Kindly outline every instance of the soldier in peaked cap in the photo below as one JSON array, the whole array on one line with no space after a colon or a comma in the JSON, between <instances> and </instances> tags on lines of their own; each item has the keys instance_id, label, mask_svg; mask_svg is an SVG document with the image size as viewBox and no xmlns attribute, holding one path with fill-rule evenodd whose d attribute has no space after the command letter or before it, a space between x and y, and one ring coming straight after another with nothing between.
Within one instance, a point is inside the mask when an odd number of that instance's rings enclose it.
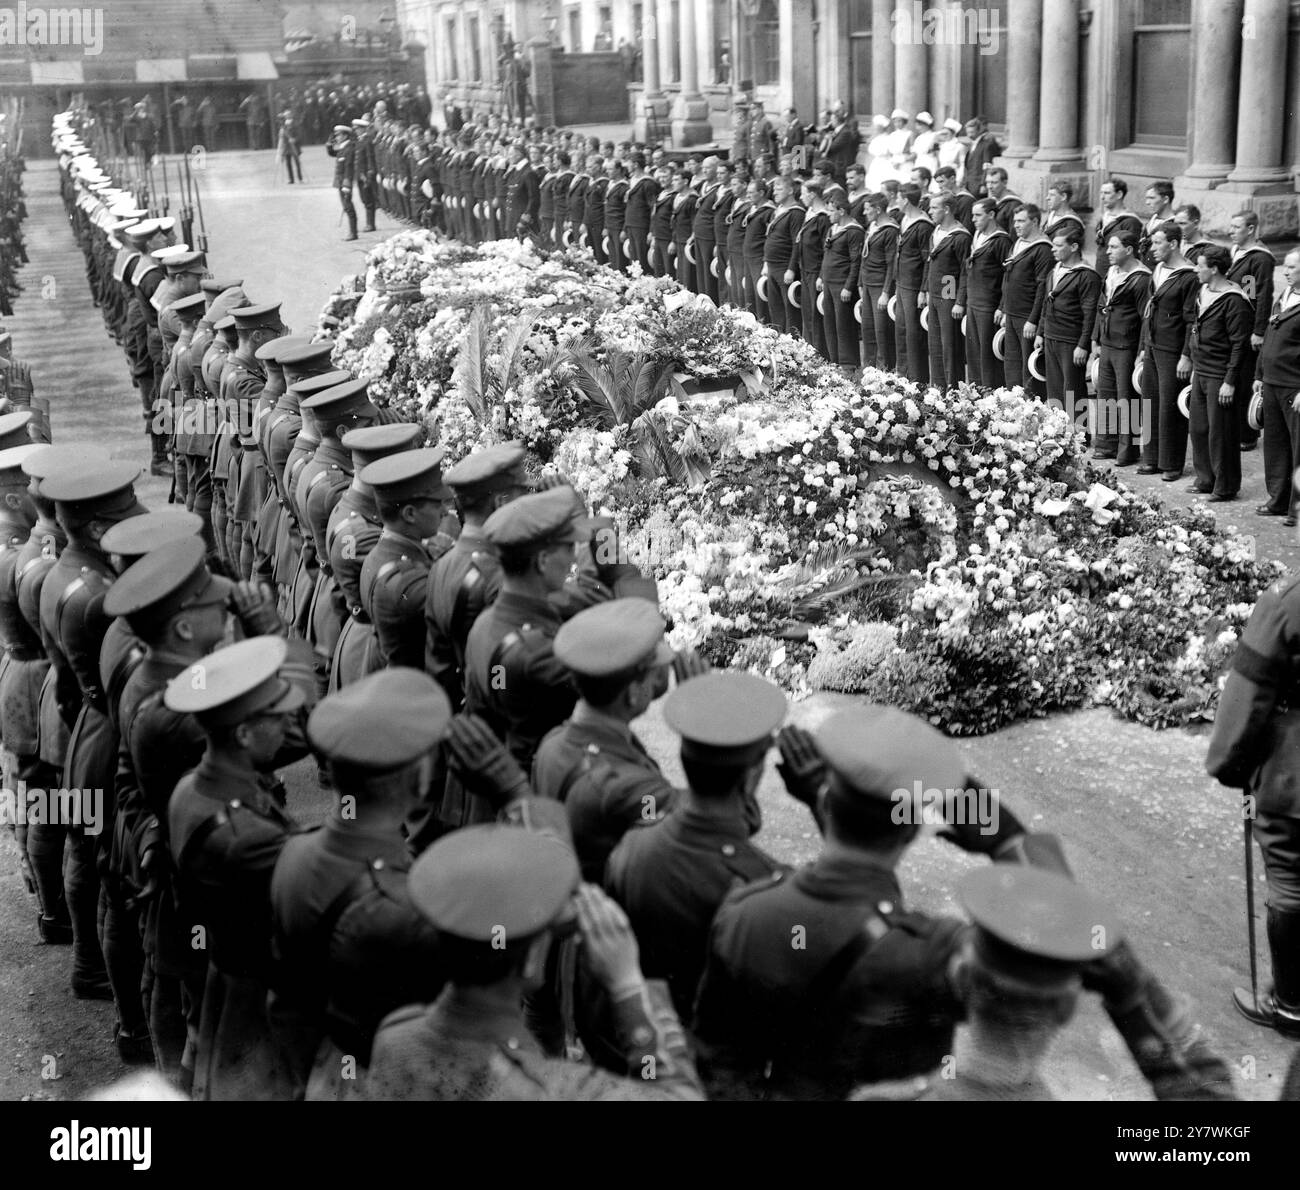
<instances>
[{"instance_id":1,"label":"soldier in peaked cap","mask_svg":"<svg viewBox=\"0 0 1300 1190\"><path fill-rule=\"evenodd\" d=\"M627 912L641 945L647 975L667 980L678 1013L689 1019L705 956L709 923L734 882L770 877L784 868L750 841L762 824L756 794L769 750L787 712L787 698L776 684L749 674L712 671L692 678L674 689L663 704L664 719L681 737L681 757L689 789L671 814L628 831L610 855L605 874L605 887Z\"/></svg>"},{"instance_id":2,"label":"soldier in peaked cap","mask_svg":"<svg viewBox=\"0 0 1300 1190\"><path fill-rule=\"evenodd\" d=\"M357 476L370 487L384 528L363 564L358 593L376 631L380 659L385 666L405 665L417 668L423 664L425 652L424 602L429 572L440 546L435 541L451 491L445 484L442 471L443 449L439 447L397 452L368 465Z\"/></svg>"},{"instance_id":3,"label":"soldier in peaked cap","mask_svg":"<svg viewBox=\"0 0 1300 1190\"><path fill-rule=\"evenodd\" d=\"M25 623L18 605L16 581L18 555L29 538L36 518L35 508L26 492L28 480L21 467L25 458L44 447L31 443L0 451L0 642L5 650L0 669L0 785L21 794L32 768L39 764L38 717L40 684L45 673L44 655L39 636ZM28 855L28 827L22 819L16 819L14 826L24 878L30 891L38 895L38 929L68 941L72 940L61 891L47 911L41 897L42 889Z\"/></svg>"},{"instance_id":4,"label":"soldier in peaked cap","mask_svg":"<svg viewBox=\"0 0 1300 1190\"><path fill-rule=\"evenodd\" d=\"M501 585L501 569L496 554L483 533L484 522L496 509L531 490L524 467L525 449L520 442L498 443L473 453L445 472L445 481L454 494L462 529L453 548L435 562L430 574L425 606L426 632L426 670L438 680L456 708L463 703L465 651L469 631L481 612L494 601Z\"/></svg>"},{"instance_id":5,"label":"soldier in peaked cap","mask_svg":"<svg viewBox=\"0 0 1300 1190\"><path fill-rule=\"evenodd\" d=\"M126 233L142 253L131 272L131 283L144 331L143 341L144 353L133 363L133 378L139 387L146 432L151 442L151 474L168 475L172 471L165 452L166 437L154 431L155 402L159 395L164 364L162 339L158 321L158 310L153 303L154 295L166 280L162 267L149 255L152 251L169 243L172 220L151 220L137 224Z\"/></svg>"},{"instance_id":6,"label":"soldier in peaked cap","mask_svg":"<svg viewBox=\"0 0 1300 1190\"><path fill-rule=\"evenodd\" d=\"M34 420L34 412L28 408L7 413L0 414L0 450L5 450L24 445L33 444L30 429Z\"/></svg>"},{"instance_id":7,"label":"soldier in peaked cap","mask_svg":"<svg viewBox=\"0 0 1300 1190\"><path fill-rule=\"evenodd\" d=\"M79 789L110 789L115 755L100 669L100 653L109 622L102 609L103 597L116 576L100 541L111 525L148 511L137 500L133 485L139 473L135 465L117 462L86 469L56 470L40 481L42 494L55 503L56 515L67 536L67 545L41 585L40 620L43 640L55 674L59 711L70 733L62 779L63 787ZM105 998L109 994L97 932L99 889L96 837L73 825L68 831L65 890L74 929L73 989L78 995Z\"/></svg>"},{"instance_id":8,"label":"soldier in peaked cap","mask_svg":"<svg viewBox=\"0 0 1300 1190\"><path fill-rule=\"evenodd\" d=\"M320 829L290 839L276 864L271 886L273 941L276 963L269 1011L283 1050L290 1056L300 1094L312 1082L309 1098L350 1098L359 1093L375 1030L385 1015L409 1003L431 1003L443 986L436 932L410 901L407 883L411 860L401 827L408 812L423 799L434 770L433 754L451 723L451 706L434 681L418 670L397 667L364 677L320 702L306 725L313 750L328 764L340 802ZM344 1055L352 1055L361 1069L361 1079L341 1079Z\"/></svg>"},{"instance_id":9,"label":"soldier in peaked cap","mask_svg":"<svg viewBox=\"0 0 1300 1190\"><path fill-rule=\"evenodd\" d=\"M176 869L178 903L207 930L209 961L196 1047L193 1098L207 1100L288 1098L292 1093L292 1081L272 1037L265 1007L272 965L270 942L270 884L275 862L296 825L285 809L285 794L274 768L305 754L304 709L314 690L303 665L296 665L292 682L282 672L290 658L288 644L279 636L260 636L220 649L187 668L168 683L162 701L174 712L193 715L208 739L199 766L180 780L168 804L168 843Z\"/></svg>"},{"instance_id":10,"label":"soldier in peaked cap","mask_svg":"<svg viewBox=\"0 0 1300 1190\"><path fill-rule=\"evenodd\" d=\"M680 797L631 729L631 725L667 687L668 666L672 666L680 682L705 671L708 665L692 653L676 656L664 641L664 622L656 607L647 600L623 597L583 610L559 628L553 646L556 659L568 669L580 695L571 718L545 736L534 759L531 784L538 796L554 798L566 806L584 880L598 882L604 878L606 860L626 831L639 822L658 819L674 807Z\"/></svg>"},{"instance_id":11,"label":"soldier in peaked cap","mask_svg":"<svg viewBox=\"0 0 1300 1190\"><path fill-rule=\"evenodd\" d=\"M437 930L448 987L432 1006L410 1006L385 1018L376 1034L366 1086L366 1098L383 1100L532 1099L698 1099L698 1084L684 1037L660 987L645 978L636 959L636 946L623 911L593 886L580 886L578 864L567 844L553 837L504 825L482 825L455 832L434 844L413 866L408 883L410 898ZM554 933L570 928L575 912L586 961L608 993L625 1068L636 1073L653 1063L655 1079L625 1078L578 1063L546 1056L528 1029L523 1010L524 994L541 988Z\"/></svg>"},{"instance_id":12,"label":"soldier in peaked cap","mask_svg":"<svg viewBox=\"0 0 1300 1190\"><path fill-rule=\"evenodd\" d=\"M353 201L353 191L357 178L357 146L350 124L336 124L326 146L327 154L335 159L334 185L338 192L343 211L348 223L349 233L346 239L350 241L358 239L356 210Z\"/></svg>"},{"instance_id":13,"label":"soldier in peaked cap","mask_svg":"<svg viewBox=\"0 0 1300 1190\"><path fill-rule=\"evenodd\" d=\"M250 434L255 402L268 380L264 365L256 357L257 350L267 342L285 336L288 332L279 318L280 302L242 307L232 311L238 336L238 346L229 361L221 382L221 411L224 423L219 431L212 458L214 505L225 503L227 563L232 574L248 577L252 567L251 538L245 551L244 522L239 518L235 503L244 439ZM244 508L244 513L251 519L257 510Z\"/></svg>"},{"instance_id":14,"label":"soldier in peaked cap","mask_svg":"<svg viewBox=\"0 0 1300 1190\"><path fill-rule=\"evenodd\" d=\"M379 418L379 410L370 402L365 381L349 380L303 399L301 407L312 415L321 437L311 460L302 467L295 491L305 536L309 535L319 569L306 622L306 636L314 647L320 693L327 688L330 664L343 622L343 608L334 596L337 587L329 566L326 536L330 514L353 479L352 454L342 445L341 437L351 430L372 424Z\"/></svg>"},{"instance_id":15,"label":"soldier in peaked cap","mask_svg":"<svg viewBox=\"0 0 1300 1190\"><path fill-rule=\"evenodd\" d=\"M43 446L25 456L20 466L31 482L27 493L35 509L35 522L29 536L15 558L14 584L18 608L32 640L39 644L39 658L23 664L33 669L30 679L37 688L36 734L37 752L20 775L30 788L58 788L66 755L68 729L60 712L55 677L45 650L40 621L40 596L44 581L66 544L66 535L56 516L54 503L40 494L38 482L60 466L95 467L108 463L107 453L87 447ZM28 851L42 907L41 936L48 942L71 942L71 929L63 883L63 861L67 831L64 823L29 824Z\"/></svg>"},{"instance_id":16,"label":"soldier in peaked cap","mask_svg":"<svg viewBox=\"0 0 1300 1190\"><path fill-rule=\"evenodd\" d=\"M383 525L372 488L360 478L360 472L371 463L396 453L417 449L423 442L423 428L409 423L361 427L346 433L340 441L352 454L355 472L352 483L331 512L326 533L330 568L336 583L335 600L345 620L331 662L329 690L333 692L382 666L376 633L360 594L361 573L366 559L381 536Z\"/></svg>"},{"instance_id":17,"label":"soldier in peaked cap","mask_svg":"<svg viewBox=\"0 0 1300 1190\"><path fill-rule=\"evenodd\" d=\"M195 293L171 303L166 312L175 317L179 330L168 362L164 383L170 388L171 398L167 430L170 434L169 445L174 471L174 496L177 503L199 516L205 538L212 547L210 526L207 517L207 507L201 513L196 508L198 493L190 494L191 469L186 461L193 448L192 436L204 434L205 428L202 424L205 407L202 401L196 401L194 372L191 357L193 339L206 307L206 297L201 293ZM207 495L210 506L210 484ZM203 443L210 449L210 440Z\"/></svg>"}]
</instances>

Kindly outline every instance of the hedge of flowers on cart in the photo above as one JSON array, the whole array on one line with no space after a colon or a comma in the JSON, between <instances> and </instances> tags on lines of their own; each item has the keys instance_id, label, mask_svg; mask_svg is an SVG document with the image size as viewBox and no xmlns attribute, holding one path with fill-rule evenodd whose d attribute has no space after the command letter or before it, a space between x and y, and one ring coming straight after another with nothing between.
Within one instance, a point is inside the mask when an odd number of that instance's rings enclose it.
<instances>
[{"instance_id":1,"label":"hedge of flowers on cart","mask_svg":"<svg viewBox=\"0 0 1300 1190\"><path fill-rule=\"evenodd\" d=\"M470 248L407 231L371 250L364 277L346 278L324 310L341 328L334 360L369 382L372 396L425 426L454 461L489 441L522 440L535 473L563 472L596 509L617 519L629 557L654 571L674 645L695 645L715 661L770 675L796 694L812 689L854 692L922 714L952 734L980 733L1055 710L1099 704L1158 727L1211 716L1237 637L1258 593L1282 572L1280 564L1255 562L1250 540L1219 529L1207 510L1174 510L1102 477L1084 459L1083 433L1061 411L1013 390L962 387L943 393L873 369L853 383L801 341L684 291L672 280L618 275L580 249L545 255L512 240Z\"/></svg>"}]
</instances>

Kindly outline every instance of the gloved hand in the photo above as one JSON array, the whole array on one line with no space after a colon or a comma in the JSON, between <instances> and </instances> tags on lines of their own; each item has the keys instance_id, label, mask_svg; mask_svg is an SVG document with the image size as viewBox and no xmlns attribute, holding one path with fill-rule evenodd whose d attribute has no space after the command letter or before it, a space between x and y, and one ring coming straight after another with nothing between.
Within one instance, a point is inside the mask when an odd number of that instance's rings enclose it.
<instances>
[{"instance_id":1,"label":"gloved hand","mask_svg":"<svg viewBox=\"0 0 1300 1190\"><path fill-rule=\"evenodd\" d=\"M239 581L230 595L231 608L246 636L283 635L286 627L277 609L276 595L267 583L253 581Z\"/></svg>"},{"instance_id":2,"label":"gloved hand","mask_svg":"<svg viewBox=\"0 0 1300 1190\"><path fill-rule=\"evenodd\" d=\"M776 740L783 760L776 766L790 796L808 806L815 805L826 780L826 765L813 736L803 728L791 725L781 729Z\"/></svg>"},{"instance_id":3,"label":"gloved hand","mask_svg":"<svg viewBox=\"0 0 1300 1190\"><path fill-rule=\"evenodd\" d=\"M461 714L452 719L445 740L450 767L470 791L484 797L496 811L515 799L529 795L531 791L526 774L485 722L473 714Z\"/></svg>"},{"instance_id":4,"label":"gloved hand","mask_svg":"<svg viewBox=\"0 0 1300 1190\"><path fill-rule=\"evenodd\" d=\"M1011 840L1026 833L1026 829L995 791L993 795L997 800L997 829L985 834L984 824L978 822L950 823L937 834L961 849L973 854L993 855ZM978 789L983 787L978 779L968 774L965 787Z\"/></svg>"},{"instance_id":5,"label":"gloved hand","mask_svg":"<svg viewBox=\"0 0 1300 1190\"><path fill-rule=\"evenodd\" d=\"M1141 994L1147 972L1126 939L1121 939L1108 953L1081 968L1082 987L1101 995L1107 1006L1122 1012Z\"/></svg>"},{"instance_id":6,"label":"gloved hand","mask_svg":"<svg viewBox=\"0 0 1300 1190\"><path fill-rule=\"evenodd\" d=\"M588 969L614 1000L639 992L644 982L639 962L638 942L623 909L597 886L583 883L575 893L574 902L578 919L578 928Z\"/></svg>"},{"instance_id":7,"label":"gloved hand","mask_svg":"<svg viewBox=\"0 0 1300 1190\"><path fill-rule=\"evenodd\" d=\"M711 671L711 665L708 660L700 655L693 649L684 649L676 652L671 667L675 681L680 684L694 677L707 673Z\"/></svg>"}]
</instances>

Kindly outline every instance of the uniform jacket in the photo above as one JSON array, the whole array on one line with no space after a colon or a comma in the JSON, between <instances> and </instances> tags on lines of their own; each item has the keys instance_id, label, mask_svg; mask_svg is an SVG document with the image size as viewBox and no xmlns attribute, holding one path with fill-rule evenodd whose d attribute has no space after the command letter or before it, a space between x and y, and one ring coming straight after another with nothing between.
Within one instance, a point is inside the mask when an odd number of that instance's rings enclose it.
<instances>
[{"instance_id":1,"label":"uniform jacket","mask_svg":"<svg viewBox=\"0 0 1300 1190\"><path fill-rule=\"evenodd\" d=\"M1239 641L1219 704L1206 762L1207 772L1225 785L1255 794L1259 812L1293 818L1300 817L1300 676L1295 671L1295 658L1300 657L1300 575L1282 577L1261 594Z\"/></svg>"},{"instance_id":2,"label":"uniform jacket","mask_svg":"<svg viewBox=\"0 0 1300 1190\"><path fill-rule=\"evenodd\" d=\"M1107 275L1098 306L1093 337L1100 345L1114 348L1137 349L1141 336L1143 316L1150 293L1151 273L1145 266L1138 266L1122 277L1112 269Z\"/></svg>"},{"instance_id":3,"label":"uniform jacket","mask_svg":"<svg viewBox=\"0 0 1300 1190\"><path fill-rule=\"evenodd\" d=\"M429 574L425 600L426 647L425 670L443 686L455 708L463 702L465 651L470 630L484 608L495 600L501 581L500 563L479 527L465 526L454 546L435 562Z\"/></svg>"},{"instance_id":4,"label":"uniform jacket","mask_svg":"<svg viewBox=\"0 0 1300 1190\"><path fill-rule=\"evenodd\" d=\"M826 237L830 224L830 217L824 210L805 217L800 226L799 231L792 249L789 267L800 281L814 287L820 276Z\"/></svg>"},{"instance_id":5,"label":"uniform jacket","mask_svg":"<svg viewBox=\"0 0 1300 1190\"><path fill-rule=\"evenodd\" d=\"M742 217L741 222L744 230L743 253L745 260L761 264L764 258L766 232L775 209L771 201L766 199L759 204L749 207Z\"/></svg>"},{"instance_id":6,"label":"uniform jacket","mask_svg":"<svg viewBox=\"0 0 1300 1190\"><path fill-rule=\"evenodd\" d=\"M925 285L926 270L934 226L928 216L920 215L905 227L900 229L893 267L886 279L886 292L892 296L901 288L914 292L920 292Z\"/></svg>"},{"instance_id":7,"label":"uniform jacket","mask_svg":"<svg viewBox=\"0 0 1300 1190\"><path fill-rule=\"evenodd\" d=\"M1264 341L1257 356L1255 378L1293 391L1300 390L1300 321L1295 316L1300 313L1300 301L1294 302L1284 312L1280 297L1273 305L1270 318L1264 332Z\"/></svg>"},{"instance_id":8,"label":"uniform jacket","mask_svg":"<svg viewBox=\"0 0 1300 1190\"><path fill-rule=\"evenodd\" d=\"M719 183L715 182L702 186L694 213L692 227L692 233L698 242L712 243L715 238L714 208L719 199L725 192Z\"/></svg>"},{"instance_id":9,"label":"uniform jacket","mask_svg":"<svg viewBox=\"0 0 1300 1190\"><path fill-rule=\"evenodd\" d=\"M962 277L962 286L958 299L959 304L979 311L992 311L1000 307L1005 272L1004 263L1012 247L1012 238L999 227L995 227L986 237L972 237L970 251Z\"/></svg>"},{"instance_id":10,"label":"uniform jacket","mask_svg":"<svg viewBox=\"0 0 1300 1190\"><path fill-rule=\"evenodd\" d=\"M1106 249L1110 237L1118 232L1125 231L1131 232L1140 239L1143 233L1143 225L1139 217L1128 211L1122 210L1114 214L1108 214L1103 210L1099 217L1095 238L1097 253L1095 264L1095 269L1100 277L1104 278L1110 266Z\"/></svg>"},{"instance_id":11,"label":"uniform jacket","mask_svg":"<svg viewBox=\"0 0 1300 1190\"><path fill-rule=\"evenodd\" d=\"M972 238L965 228L960 226L943 233L937 228L932 235L930 249L925 268L924 287L931 301L942 300L957 302L966 285L965 274Z\"/></svg>"},{"instance_id":12,"label":"uniform jacket","mask_svg":"<svg viewBox=\"0 0 1300 1190\"><path fill-rule=\"evenodd\" d=\"M1023 319L1035 323L1040 322L1046 289L1054 264L1051 247L1044 237L1030 242L1016 241L1003 263L1004 273L1001 308L1008 318Z\"/></svg>"},{"instance_id":13,"label":"uniform jacket","mask_svg":"<svg viewBox=\"0 0 1300 1190\"><path fill-rule=\"evenodd\" d=\"M424 600L433 557L422 542L403 536L385 527L363 564L359 584L360 597L375 629L385 666L404 665L419 669L424 665L425 643Z\"/></svg>"},{"instance_id":14,"label":"uniform jacket","mask_svg":"<svg viewBox=\"0 0 1300 1190\"><path fill-rule=\"evenodd\" d=\"M846 289L851 291L857 289L865 231L853 221L838 225L832 224L828 227L823 247L821 274L824 290L838 298L839 291Z\"/></svg>"},{"instance_id":15,"label":"uniform jacket","mask_svg":"<svg viewBox=\"0 0 1300 1190\"><path fill-rule=\"evenodd\" d=\"M1158 264L1152 276L1144 316L1144 334L1146 345L1168 351L1190 356L1192 331L1195 324L1195 302L1199 285L1194 268L1184 267L1171 272Z\"/></svg>"},{"instance_id":16,"label":"uniform jacket","mask_svg":"<svg viewBox=\"0 0 1300 1190\"><path fill-rule=\"evenodd\" d=\"M608 857L625 833L637 824L658 819L674 807L678 795L629 726L578 704L572 718L546 735L535 756L532 773L532 787L536 795L562 801L567 810L575 848L585 882L601 883Z\"/></svg>"},{"instance_id":17,"label":"uniform jacket","mask_svg":"<svg viewBox=\"0 0 1300 1190\"><path fill-rule=\"evenodd\" d=\"M1192 362L1194 372L1228 378L1234 382L1248 357L1253 316L1251 302L1236 285L1211 296L1203 285L1197 298L1196 317L1192 340Z\"/></svg>"},{"instance_id":18,"label":"uniform jacket","mask_svg":"<svg viewBox=\"0 0 1300 1190\"><path fill-rule=\"evenodd\" d=\"M683 190L673 196L671 223L673 240L681 246L691 237L698 200L693 191Z\"/></svg>"},{"instance_id":19,"label":"uniform jacket","mask_svg":"<svg viewBox=\"0 0 1300 1190\"><path fill-rule=\"evenodd\" d=\"M802 206L795 203L781 209L774 210L767 227L764 242L764 262L768 264L776 282L780 283L784 272L791 267L796 251L796 244L806 212Z\"/></svg>"},{"instance_id":20,"label":"uniform jacket","mask_svg":"<svg viewBox=\"0 0 1300 1190\"><path fill-rule=\"evenodd\" d=\"M1070 342L1085 350L1089 350L1097 317L1097 308L1101 297L1102 283L1095 271L1080 263L1059 276L1055 267L1043 282L1043 290L1041 333L1045 339Z\"/></svg>"},{"instance_id":21,"label":"uniform jacket","mask_svg":"<svg viewBox=\"0 0 1300 1190\"><path fill-rule=\"evenodd\" d=\"M1235 256L1226 274L1227 279L1239 285L1253 305L1254 317L1251 333L1263 336L1272 310L1274 289L1273 280L1276 262L1271 251L1262 245L1257 244L1249 247Z\"/></svg>"},{"instance_id":22,"label":"uniform jacket","mask_svg":"<svg viewBox=\"0 0 1300 1190\"><path fill-rule=\"evenodd\" d=\"M684 803L660 822L628 831L610 856L605 873L605 888L626 911L640 944L642 968L648 978L665 978L679 1013L689 1021L707 950L708 933L716 911L734 885L770 876L784 867L751 842L750 829L738 808L728 816L709 816Z\"/></svg>"},{"instance_id":23,"label":"uniform jacket","mask_svg":"<svg viewBox=\"0 0 1300 1190\"><path fill-rule=\"evenodd\" d=\"M648 230L651 224L651 215L659 190L659 185L652 177L644 174L631 180L628 188L624 218L624 227Z\"/></svg>"},{"instance_id":24,"label":"uniform jacket","mask_svg":"<svg viewBox=\"0 0 1300 1190\"><path fill-rule=\"evenodd\" d=\"M929 1072L951 1051L954 1024L964 1013L947 976L949 963L965 925L959 920L906 911L896 876L859 855L823 855L795 873L778 872L730 893L713 921L694 1025L709 1094L719 1098L844 1098L855 1083ZM871 942L842 973L831 965L865 929Z\"/></svg>"}]
</instances>

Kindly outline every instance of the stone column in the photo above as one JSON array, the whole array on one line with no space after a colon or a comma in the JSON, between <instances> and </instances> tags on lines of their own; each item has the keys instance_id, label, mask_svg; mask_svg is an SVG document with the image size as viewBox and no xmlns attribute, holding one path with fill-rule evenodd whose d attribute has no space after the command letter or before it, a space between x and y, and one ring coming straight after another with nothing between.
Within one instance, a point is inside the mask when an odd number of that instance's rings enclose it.
<instances>
[{"instance_id":1,"label":"stone column","mask_svg":"<svg viewBox=\"0 0 1300 1190\"><path fill-rule=\"evenodd\" d=\"M872 114L881 114L888 117L894 106L895 80L895 47L892 39L894 0L873 0L872 25L872 78L871 82ZM859 113L860 118L868 113Z\"/></svg>"},{"instance_id":2,"label":"stone column","mask_svg":"<svg viewBox=\"0 0 1300 1190\"><path fill-rule=\"evenodd\" d=\"M1008 8L1007 28L1008 78L1008 143L1004 152L1005 158L1020 159L1028 158L1036 152L1039 141L1039 86L1042 45L1042 6L1039 0L1007 0Z\"/></svg>"},{"instance_id":3,"label":"stone column","mask_svg":"<svg viewBox=\"0 0 1300 1190\"><path fill-rule=\"evenodd\" d=\"M679 8L681 45L680 49L682 73L680 90L674 108L671 124L674 146L686 146L706 142L712 139L712 129L708 116L708 105L700 91L698 42L697 37L696 6L692 3L682 3Z\"/></svg>"},{"instance_id":4,"label":"stone column","mask_svg":"<svg viewBox=\"0 0 1300 1190\"><path fill-rule=\"evenodd\" d=\"M664 135L669 103L662 89L660 48L663 40L660 35L658 0L646 0L643 11L642 44L642 61L644 88L640 109L634 113L634 133L637 140L644 143L650 140L652 134ZM653 121L647 119L647 108L653 113Z\"/></svg>"},{"instance_id":5,"label":"stone column","mask_svg":"<svg viewBox=\"0 0 1300 1190\"><path fill-rule=\"evenodd\" d=\"M1039 135L1039 147L1033 159L1042 162L1078 162L1081 157L1078 133L1078 96L1079 40L1077 0L1044 0L1043 9Z\"/></svg>"},{"instance_id":6,"label":"stone column","mask_svg":"<svg viewBox=\"0 0 1300 1190\"><path fill-rule=\"evenodd\" d=\"M1284 181L1288 176L1282 165L1283 120L1285 111L1288 5L1277 0L1246 0L1244 17L1236 134L1236 167L1228 175L1229 183L1267 185Z\"/></svg>"},{"instance_id":7,"label":"stone column","mask_svg":"<svg viewBox=\"0 0 1300 1190\"><path fill-rule=\"evenodd\" d=\"M920 29L913 29L911 21L901 21L897 27L898 39L894 42L895 60L894 106L902 107L912 117L929 106L928 86L929 82L929 48L922 39Z\"/></svg>"},{"instance_id":8,"label":"stone column","mask_svg":"<svg viewBox=\"0 0 1300 1190\"><path fill-rule=\"evenodd\" d=\"M1233 148L1236 120L1238 65L1241 47L1241 22L1244 0L1196 0L1193 15L1193 94L1196 100L1190 111L1191 123L1190 163L1183 176L1200 180L1199 185L1211 185L1226 178L1234 163Z\"/></svg>"}]
</instances>

